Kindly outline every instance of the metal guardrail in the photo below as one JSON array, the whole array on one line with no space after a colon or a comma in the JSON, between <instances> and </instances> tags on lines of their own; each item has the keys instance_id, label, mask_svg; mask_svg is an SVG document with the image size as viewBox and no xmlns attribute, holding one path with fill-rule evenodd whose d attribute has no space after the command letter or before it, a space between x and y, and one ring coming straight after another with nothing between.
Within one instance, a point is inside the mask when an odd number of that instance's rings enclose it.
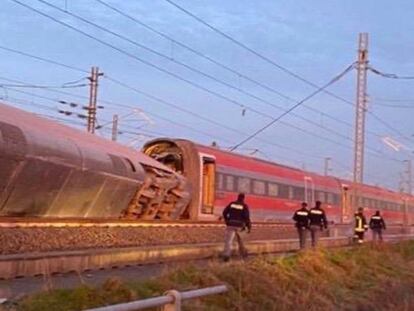
<instances>
[{"instance_id":1,"label":"metal guardrail","mask_svg":"<svg viewBox=\"0 0 414 311\"><path fill-rule=\"evenodd\" d=\"M140 310L155 307L162 307L161 311L180 311L181 309L182 301L185 300L193 299L216 294L224 293L228 291L227 287L225 285L217 286L194 290L189 291L181 292L174 290L167 291L164 296L162 296L120 304L108 306L85 310L86 311L127 311Z\"/></svg>"}]
</instances>

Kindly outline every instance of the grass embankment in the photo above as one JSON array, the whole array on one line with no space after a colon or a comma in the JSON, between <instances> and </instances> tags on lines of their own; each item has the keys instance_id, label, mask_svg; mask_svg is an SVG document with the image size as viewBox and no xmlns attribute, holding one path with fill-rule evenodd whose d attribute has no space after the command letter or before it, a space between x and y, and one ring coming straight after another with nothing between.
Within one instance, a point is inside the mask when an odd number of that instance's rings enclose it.
<instances>
[{"instance_id":1,"label":"grass embankment","mask_svg":"<svg viewBox=\"0 0 414 311\"><path fill-rule=\"evenodd\" d=\"M56 290L27 297L18 302L17 310L80 310L85 308L160 295L168 289L185 290L226 283L230 289L228 293L186 303L184 310L308 310L414 310L414 242L405 242L397 245L374 248L368 245L359 248L349 249L309 251L283 258L271 256L252 259L246 263L236 262L227 264L213 263L203 268L191 267L183 267L165 273L162 277L137 283L124 283L118 280L109 280L99 288L82 287L72 290Z\"/></svg>"}]
</instances>

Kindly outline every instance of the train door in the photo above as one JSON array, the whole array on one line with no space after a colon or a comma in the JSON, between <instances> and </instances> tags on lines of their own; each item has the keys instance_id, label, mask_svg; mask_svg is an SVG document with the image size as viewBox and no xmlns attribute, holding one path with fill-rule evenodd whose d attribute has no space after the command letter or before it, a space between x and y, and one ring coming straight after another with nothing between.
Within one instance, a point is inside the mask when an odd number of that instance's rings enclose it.
<instances>
[{"instance_id":1,"label":"train door","mask_svg":"<svg viewBox=\"0 0 414 311\"><path fill-rule=\"evenodd\" d=\"M205 155L201 155L201 187L201 214L207 215L211 215L214 213L215 191L215 177L216 169L215 158L211 156Z\"/></svg>"},{"instance_id":2,"label":"train door","mask_svg":"<svg viewBox=\"0 0 414 311\"><path fill-rule=\"evenodd\" d=\"M307 202L309 206L313 206L313 202L315 201L315 188L314 183L312 178L308 176L305 176L304 179L305 202Z\"/></svg>"}]
</instances>

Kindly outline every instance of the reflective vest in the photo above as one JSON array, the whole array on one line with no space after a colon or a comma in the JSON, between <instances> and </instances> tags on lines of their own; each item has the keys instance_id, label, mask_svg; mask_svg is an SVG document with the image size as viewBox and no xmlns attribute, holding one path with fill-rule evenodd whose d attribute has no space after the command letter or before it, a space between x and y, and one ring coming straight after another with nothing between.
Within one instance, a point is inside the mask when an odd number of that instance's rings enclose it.
<instances>
[{"instance_id":1,"label":"reflective vest","mask_svg":"<svg viewBox=\"0 0 414 311\"><path fill-rule=\"evenodd\" d=\"M354 227L355 232L365 232L368 227L366 223L366 219L365 219L364 215L360 214L356 214L355 217L355 229Z\"/></svg>"}]
</instances>

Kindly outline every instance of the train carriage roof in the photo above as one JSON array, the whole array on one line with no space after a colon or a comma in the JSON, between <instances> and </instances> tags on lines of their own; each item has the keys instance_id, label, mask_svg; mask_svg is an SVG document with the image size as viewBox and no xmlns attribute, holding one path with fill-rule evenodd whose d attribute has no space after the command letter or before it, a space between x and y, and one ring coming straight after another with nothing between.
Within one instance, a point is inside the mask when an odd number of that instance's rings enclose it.
<instances>
[{"instance_id":1,"label":"train carriage roof","mask_svg":"<svg viewBox=\"0 0 414 311\"><path fill-rule=\"evenodd\" d=\"M91 134L82 131L36 115L37 114L32 113L7 105L0 103L0 135L2 126L1 122L7 123L15 126L21 129L25 132L36 131L45 137L45 141L50 136L58 137L71 140L80 146L87 146L95 150L121 156L126 157L131 161L140 163L149 166L172 172L171 170L155 160L143 154L139 151L101 137Z\"/></svg>"}]
</instances>

